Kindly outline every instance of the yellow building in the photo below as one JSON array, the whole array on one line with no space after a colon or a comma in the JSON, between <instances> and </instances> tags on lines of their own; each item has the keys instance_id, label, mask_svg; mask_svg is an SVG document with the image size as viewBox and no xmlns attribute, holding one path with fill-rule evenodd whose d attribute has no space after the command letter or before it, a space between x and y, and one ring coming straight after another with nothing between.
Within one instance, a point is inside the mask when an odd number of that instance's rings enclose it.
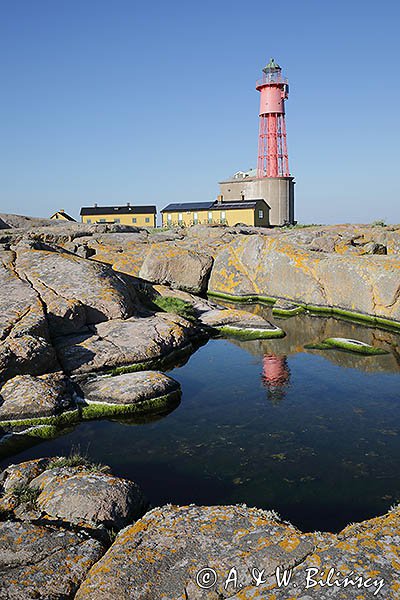
<instances>
[{"instance_id":1,"label":"yellow building","mask_svg":"<svg viewBox=\"0 0 400 600\"><path fill-rule=\"evenodd\" d=\"M146 227L156 227L156 206L131 206L129 203L123 206L113 206L101 207L96 204L92 207L83 207L80 212L81 218L83 223L91 224L106 223L119 223L123 225Z\"/></svg>"},{"instance_id":2,"label":"yellow building","mask_svg":"<svg viewBox=\"0 0 400 600\"><path fill-rule=\"evenodd\" d=\"M74 218L67 214L64 210L65 209L60 209L60 210L54 213L50 218L50 219L55 220L59 220L71 222L76 222Z\"/></svg>"},{"instance_id":3,"label":"yellow building","mask_svg":"<svg viewBox=\"0 0 400 600\"><path fill-rule=\"evenodd\" d=\"M224 224L231 226L242 224L250 226L265 227L269 226L269 206L263 199L227 201L220 200L209 202L170 204L161 211L163 227L184 226L189 226L197 224Z\"/></svg>"}]
</instances>

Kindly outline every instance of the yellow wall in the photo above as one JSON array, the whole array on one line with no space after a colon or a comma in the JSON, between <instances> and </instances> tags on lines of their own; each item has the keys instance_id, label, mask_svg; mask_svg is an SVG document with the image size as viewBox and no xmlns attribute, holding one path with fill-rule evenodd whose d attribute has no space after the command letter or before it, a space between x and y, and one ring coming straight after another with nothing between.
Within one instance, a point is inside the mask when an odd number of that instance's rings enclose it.
<instances>
[{"instance_id":1,"label":"yellow wall","mask_svg":"<svg viewBox=\"0 0 400 600\"><path fill-rule=\"evenodd\" d=\"M156 214L121 214L117 215L115 214L87 215L82 216L82 222L95 224L96 223L119 223L125 225L135 226L152 227L156 226Z\"/></svg>"},{"instance_id":2,"label":"yellow wall","mask_svg":"<svg viewBox=\"0 0 400 600\"><path fill-rule=\"evenodd\" d=\"M219 224L223 223L228 225L233 226L239 223L243 223L250 226L268 226L268 208L263 202L259 202L255 209L224 209L223 204L217 209L212 209L204 211L197 211L197 223L202 224ZM191 211L187 212L182 211L182 213L174 212L166 213L162 213L162 227L183 225L188 226L195 224L195 215L196 211ZM263 216L259 219L258 210L263 210ZM179 214L182 214L182 220L179 220ZM208 217L210 212L213 218ZM222 217L225 211L225 219ZM168 221L168 215L172 218Z\"/></svg>"}]
</instances>

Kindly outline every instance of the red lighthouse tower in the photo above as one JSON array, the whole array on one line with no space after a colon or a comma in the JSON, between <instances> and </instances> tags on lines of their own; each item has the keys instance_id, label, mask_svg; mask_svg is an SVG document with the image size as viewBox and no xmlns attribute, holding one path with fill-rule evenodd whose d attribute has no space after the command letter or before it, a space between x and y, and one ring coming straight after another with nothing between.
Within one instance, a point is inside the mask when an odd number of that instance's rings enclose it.
<instances>
[{"instance_id":1,"label":"red lighthouse tower","mask_svg":"<svg viewBox=\"0 0 400 600\"><path fill-rule=\"evenodd\" d=\"M288 97L289 88L287 79L283 78L281 68L272 58L263 70L263 77L256 84L256 88L260 93L260 112L257 176L259 178L289 177L288 154L287 150L285 116L285 101Z\"/></svg>"}]
</instances>

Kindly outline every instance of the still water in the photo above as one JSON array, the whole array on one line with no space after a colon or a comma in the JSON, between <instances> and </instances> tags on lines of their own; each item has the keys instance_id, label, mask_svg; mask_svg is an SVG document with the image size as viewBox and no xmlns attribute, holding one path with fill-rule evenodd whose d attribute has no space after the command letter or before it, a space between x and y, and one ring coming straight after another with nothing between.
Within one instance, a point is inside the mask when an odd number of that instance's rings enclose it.
<instances>
[{"instance_id":1,"label":"still water","mask_svg":"<svg viewBox=\"0 0 400 600\"><path fill-rule=\"evenodd\" d=\"M109 464L115 474L133 479L141 486L152 504L176 503L219 504L242 503L279 512L282 517L305 531L322 530L337 531L350 522L374 516L385 511L400 499L400 374L399 335L334 319L303 315L278 322L287 334L284 339L242 342L217 338L198 349L186 363L171 370L169 374L180 382L183 394L181 404L168 415L142 423L104 420L81 423L72 429L64 430L56 440L44 441L18 436L11 443L0 445L1 466L37 457L69 453L72 448L77 446L94 460ZM319 342L332 335L355 338L388 349L390 353L383 356L364 357L339 351L305 351L304 344ZM275 322L268 307L253 305L246 308Z\"/></svg>"}]
</instances>

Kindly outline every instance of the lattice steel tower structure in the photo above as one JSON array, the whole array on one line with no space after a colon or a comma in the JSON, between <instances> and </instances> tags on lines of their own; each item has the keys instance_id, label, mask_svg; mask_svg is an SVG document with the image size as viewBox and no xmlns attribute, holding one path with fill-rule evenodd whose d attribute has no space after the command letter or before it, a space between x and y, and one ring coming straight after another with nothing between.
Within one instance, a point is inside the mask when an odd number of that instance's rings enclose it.
<instances>
[{"instance_id":1,"label":"lattice steel tower structure","mask_svg":"<svg viewBox=\"0 0 400 600\"><path fill-rule=\"evenodd\" d=\"M256 84L256 88L260 93L259 130L257 178L265 178L290 177L289 172L285 117L285 101L288 97L289 90L288 81L283 77L281 68L272 58L263 70L263 77Z\"/></svg>"}]
</instances>

